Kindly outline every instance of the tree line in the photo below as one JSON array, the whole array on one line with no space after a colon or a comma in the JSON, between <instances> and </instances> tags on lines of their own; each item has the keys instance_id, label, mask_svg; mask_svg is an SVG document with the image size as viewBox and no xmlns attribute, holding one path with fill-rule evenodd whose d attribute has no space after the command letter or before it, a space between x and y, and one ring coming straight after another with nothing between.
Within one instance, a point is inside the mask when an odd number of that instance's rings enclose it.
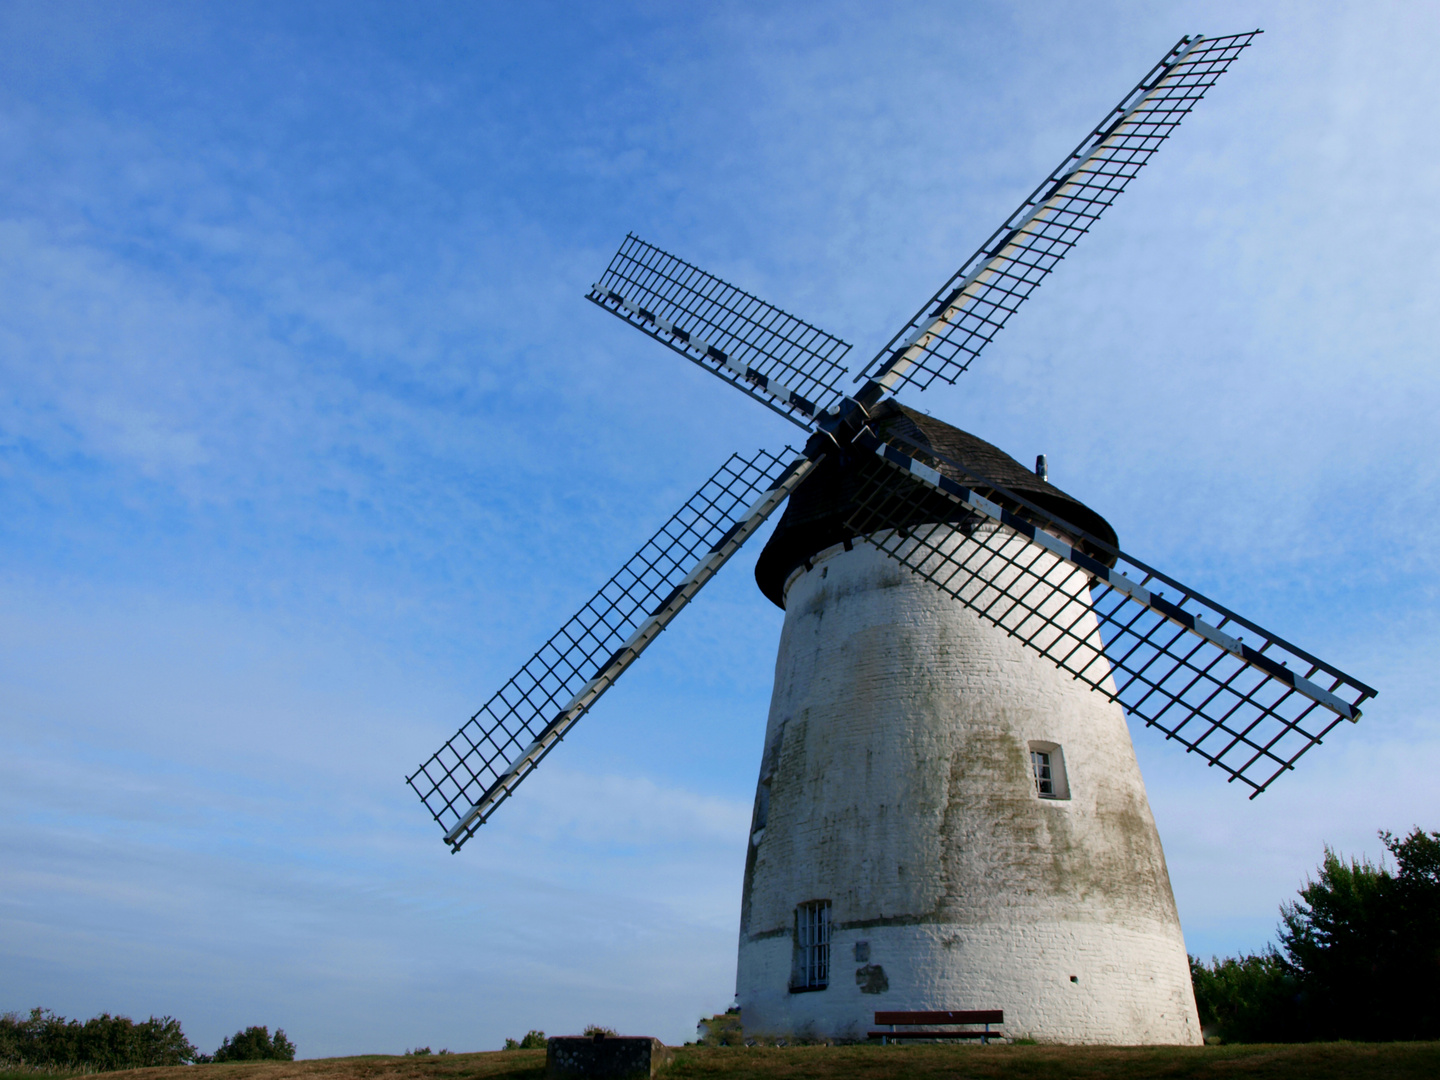
<instances>
[{"instance_id":1,"label":"tree line","mask_svg":"<svg viewBox=\"0 0 1440 1080\"><path fill-rule=\"evenodd\" d=\"M294 1060L296 1048L280 1028L272 1036L266 1026L252 1026L226 1038L213 1054L201 1054L184 1034L179 1020L168 1016L137 1022L130 1018L103 1013L84 1022L66 1018L46 1009L34 1008L26 1018L15 1012L0 1015L0 1065L103 1071L182 1064L258 1060Z\"/></svg>"},{"instance_id":2,"label":"tree line","mask_svg":"<svg viewBox=\"0 0 1440 1080\"><path fill-rule=\"evenodd\" d=\"M1299 891L1299 899L1282 905L1278 949L1272 945L1262 953L1202 962L1193 956L1190 961L1197 1006L1206 1035L1227 1042L1291 1042L1346 1039L1361 1041L1440 1039L1440 832L1426 833L1417 827L1403 839L1384 831L1379 836L1396 864L1394 870L1362 860L1344 860L1327 846L1317 877Z\"/></svg>"},{"instance_id":3,"label":"tree line","mask_svg":"<svg viewBox=\"0 0 1440 1080\"><path fill-rule=\"evenodd\" d=\"M1236 958L1190 959L1196 1001L1204 1033L1225 1042L1289 1042L1347 1039L1362 1041L1440 1039L1440 833L1416 829L1402 839L1384 831L1379 836L1396 865L1394 870L1362 860L1344 860L1327 846L1317 877L1299 891L1299 899L1282 905L1278 948ZM180 1064L259 1060L294 1060L296 1048L282 1030L253 1025L225 1039L213 1054L201 1054L184 1034L179 1021L167 1016L139 1021L106 1013L82 1022L36 1007L26 1018L15 1012L0 1016L0 1064L108 1071ZM520 1040L506 1039L506 1048L544 1045L544 1034L535 1030Z\"/></svg>"}]
</instances>

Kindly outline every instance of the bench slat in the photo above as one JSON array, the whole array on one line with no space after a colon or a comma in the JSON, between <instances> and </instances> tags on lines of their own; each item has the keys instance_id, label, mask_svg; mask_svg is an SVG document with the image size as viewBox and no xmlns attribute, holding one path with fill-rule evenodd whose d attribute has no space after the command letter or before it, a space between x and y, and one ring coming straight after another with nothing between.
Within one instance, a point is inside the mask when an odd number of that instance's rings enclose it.
<instances>
[{"instance_id":1,"label":"bench slat","mask_svg":"<svg viewBox=\"0 0 1440 1080\"><path fill-rule=\"evenodd\" d=\"M982 1010L978 1011L956 1011L876 1012L874 1023L879 1024L917 1025L922 1024L970 1024L1003 1023L1003 1010Z\"/></svg>"},{"instance_id":2,"label":"bench slat","mask_svg":"<svg viewBox=\"0 0 1440 1080\"><path fill-rule=\"evenodd\" d=\"M965 1030L961 1031L949 1030L912 1030L899 1031L871 1031L867 1033L869 1038L904 1039L980 1039L984 1038L1003 1039L1005 1035L998 1031Z\"/></svg>"}]
</instances>

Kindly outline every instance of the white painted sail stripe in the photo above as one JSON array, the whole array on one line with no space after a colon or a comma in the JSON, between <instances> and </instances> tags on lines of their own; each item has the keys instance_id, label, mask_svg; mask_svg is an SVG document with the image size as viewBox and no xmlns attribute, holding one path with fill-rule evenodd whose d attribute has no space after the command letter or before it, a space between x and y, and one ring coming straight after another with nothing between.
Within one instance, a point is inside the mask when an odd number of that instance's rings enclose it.
<instances>
[{"instance_id":1,"label":"white painted sail stripe","mask_svg":"<svg viewBox=\"0 0 1440 1080\"><path fill-rule=\"evenodd\" d=\"M941 313L916 330L902 346L903 353L876 381L882 388L892 389L925 350L938 325L948 325L975 296L970 290L988 273L995 272L1000 264L1012 260L1012 253L1020 248L1025 231L1042 213L1058 208L1060 203L1071 197L1071 189L1077 185L1074 180L1101 152L1123 136L1137 110L1160 92L1177 73L1186 58L1204 39L1197 36L1171 61L1165 74L1149 89L1143 92L1122 114L1103 139L1082 155L1071 157L1077 163L1061 176L1051 194L1043 201L1033 206L1010 231L1011 240L963 279L954 293L954 298Z\"/></svg>"},{"instance_id":2,"label":"white painted sail stripe","mask_svg":"<svg viewBox=\"0 0 1440 1080\"><path fill-rule=\"evenodd\" d=\"M1243 662L1274 678L1280 677L1254 661L1244 644L1195 615L1157 598L1150 590L1121 573L1096 562L1065 541L1030 523L1025 523L1028 527L1027 537L1078 568L1101 577L1111 586L1174 624L1190 629ZM883 459L901 466L917 479L957 502L961 503L1010 528L1014 527L1009 515L1000 506L951 480L947 485L939 472L879 440L872 450ZM1304 676L1287 670L1283 681L1305 696L1347 719L1356 720L1359 714L1354 707ZM967 494L961 495L947 489L951 484ZM1179 610L1186 618L1178 618L1167 609Z\"/></svg>"},{"instance_id":3,"label":"white painted sail stripe","mask_svg":"<svg viewBox=\"0 0 1440 1080\"><path fill-rule=\"evenodd\" d=\"M751 536L823 458L803 459L779 484L763 493L750 505L736 530L717 548L708 553L686 576L662 608L647 617L595 676L580 690L536 739L515 757L480 799L469 808L446 835L445 841L453 845L461 835L470 831L473 823L509 793L538 758L556 741L562 738L579 718L640 655L741 546Z\"/></svg>"},{"instance_id":4,"label":"white painted sail stripe","mask_svg":"<svg viewBox=\"0 0 1440 1080\"><path fill-rule=\"evenodd\" d=\"M603 304L612 300L628 319L638 323L652 322L672 339L672 344L693 355L692 359L729 370L738 376L737 385L748 392L768 397L787 409L794 409L808 416L814 416L819 404L811 402L781 380L766 375L764 386L750 379L751 369L740 360L704 339L683 330L677 335L675 323L661 316L640 308L629 301L617 290L594 284L590 294ZM722 362L715 353L725 358Z\"/></svg>"}]
</instances>

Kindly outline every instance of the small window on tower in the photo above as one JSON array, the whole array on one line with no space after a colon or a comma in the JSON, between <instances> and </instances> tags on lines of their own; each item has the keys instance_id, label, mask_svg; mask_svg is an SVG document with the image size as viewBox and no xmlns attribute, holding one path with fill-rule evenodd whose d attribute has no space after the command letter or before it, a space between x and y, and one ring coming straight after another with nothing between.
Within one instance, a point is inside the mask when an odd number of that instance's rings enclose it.
<instances>
[{"instance_id":1,"label":"small window on tower","mask_svg":"<svg viewBox=\"0 0 1440 1080\"><path fill-rule=\"evenodd\" d=\"M831 904L829 900L814 900L797 905L795 919L795 943L790 992L800 992L822 990L828 986L830 954L830 914Z\"/></svg>"},{"instance_id":2,"label":"small window on tower","mask_svg":"<svg viewBox=\"0 0 1440 1080\"><path fill-rule=\"evenodd\" d=\"M1050 753L1043 751L1031 751L1032 766L1037 793L1042 797L1054 798L1054 787Z\"/></svg>"},{"instance_id":3,"label":"small window on tower","mask_svg":"<svg viewBox=\"0 0 1440 1080\"><path fill-rule=\"evenodd\" d=\"M1047 742L1030 742L1029 747L1031 774L1035 793L1040 799L1055 800L1065 800L1070 798L1062 750L1058 744Z\"/></svg>"}]
</instances>

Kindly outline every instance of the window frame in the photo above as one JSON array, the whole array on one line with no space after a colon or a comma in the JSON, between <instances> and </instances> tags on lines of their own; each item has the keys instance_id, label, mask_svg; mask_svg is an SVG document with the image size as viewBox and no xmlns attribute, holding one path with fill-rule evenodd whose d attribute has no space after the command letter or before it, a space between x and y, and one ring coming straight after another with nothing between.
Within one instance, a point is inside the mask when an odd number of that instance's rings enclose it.
<instances>
[{"instance_id":1,"label":"window frame","mask_svg":"<svg viewBox=\"0 0 1440 1080\"><path fill-rule=\"evenodd\" d=\"M1071 796L1067 770L1062 747L1056 742L1033 740L1028 743L1027 765L1031 789L1035 797L1046 802L1062 802L1070 800ZM1041 755L1045 757L1049 773L1050 793L1041 790L1042 780L1036 757Z\"/></svg>"},{"instance_id":2,"label":"window frame","mask_svg":"<svg viewBox=\"0 0 1440 1080\"><path fill-rule=\"evenodd\" d=\"M1031 749L1030 753L1032 777L1038 795L1043 798L1055 798L1055 788L1051 754L1047 751Z\"/></svg>"},{"instance_id":3,"label":"window frame","mask_svg":"<svg viewBox=\"0 0 1440 1080\"><path fill-rule=\"evenodd\" d=\"M833 939L832 905L830 899L815 899L798 903L795 907L792 968L789 989L791 993L823 991L828 987Z\"/></svg>"}]
</instances>

